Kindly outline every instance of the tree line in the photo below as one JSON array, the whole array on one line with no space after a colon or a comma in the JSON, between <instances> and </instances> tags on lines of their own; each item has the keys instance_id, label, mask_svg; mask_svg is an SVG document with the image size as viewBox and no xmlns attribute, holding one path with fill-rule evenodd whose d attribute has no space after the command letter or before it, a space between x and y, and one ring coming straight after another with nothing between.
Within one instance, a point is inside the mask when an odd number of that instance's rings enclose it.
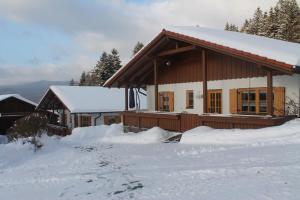
<instances>
[{"instance_id":1,"label":"tree line","mask_svg":"<svg viewBox=\"0 0 300 200\"><path fill-rule=\"evenodd\" d=\"M272 38L277 39L293 42L300 43L300 8L296 0L279 0L275 7L271 7L267 13L267 11L263 12L260 7L256 9L252 18L246 19L240 29L236 25L227 22L225 26L225 30L232 31L240 32Z\"/></svg>"},{"instance_id":2,"label":"tree line","mask_svg":"<svg viewBox=\"0 0 300 200\"><path fill-rule=\"evenodd\" d=\"M80 78L79 83L76 83L74 79L70 80L69 85L91 86L101 86L118 70L122 67L122 66L119 53L117 49L113 48L108 54L105 50L101 55L100 58L90 71L83 71ZM132 55L135 55L139 50L143 48L143 43L139 42L137 42L132 52Z\"/></svg>"}]
</instances>

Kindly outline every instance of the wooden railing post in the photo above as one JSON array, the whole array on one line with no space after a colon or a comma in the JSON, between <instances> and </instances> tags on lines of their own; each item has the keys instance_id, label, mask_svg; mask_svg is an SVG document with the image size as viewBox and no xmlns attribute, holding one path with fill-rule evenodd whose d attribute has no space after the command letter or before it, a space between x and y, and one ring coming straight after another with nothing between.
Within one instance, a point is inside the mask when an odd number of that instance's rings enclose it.
<instances>
[{"instance_id":1,"label":"wooden railing post","mask_svg":"<svg viewBox=\"0 0 300 200\"><path fill-rule=\"evenodd\" d=\"M202 75L203 91L203 113L207 113L207 66L206 53L204 49L202 51Z\"/></svg>"},{"instance_id":2,"label":"wooden railing post","mask_svg":"<svg viewBox=\"0 0 300 200\"><path fill-rule=\"evenodd\" d=\"M273 75L271 70L268 70L267 73L267 111L268 115L274 116L273 115Z\"/></svg>"}]
</instances>

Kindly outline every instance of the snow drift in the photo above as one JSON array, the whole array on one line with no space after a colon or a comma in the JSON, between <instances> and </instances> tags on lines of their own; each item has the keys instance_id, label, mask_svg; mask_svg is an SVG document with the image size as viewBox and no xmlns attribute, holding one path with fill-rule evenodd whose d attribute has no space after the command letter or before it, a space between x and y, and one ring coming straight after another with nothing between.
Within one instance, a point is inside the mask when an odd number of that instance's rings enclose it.
<instances>
[{"instance_id":1,"label":"snow drift","mask_svg":"<svg viewBox=\"0 0 300 200\"><path fill-rule=\"evenodd\" d=\"M207 127L198 127L194 129L188 131L183 134L181 139L181 143L186 144L210 144L208 145L215 144L229 145L240 144L256 145L277 144L300 143L300 119L295 119L284 124L280 126L271 127L259 129L224 129L222 130L218 129L214 129Z\"/></svg>"}]
</instances>

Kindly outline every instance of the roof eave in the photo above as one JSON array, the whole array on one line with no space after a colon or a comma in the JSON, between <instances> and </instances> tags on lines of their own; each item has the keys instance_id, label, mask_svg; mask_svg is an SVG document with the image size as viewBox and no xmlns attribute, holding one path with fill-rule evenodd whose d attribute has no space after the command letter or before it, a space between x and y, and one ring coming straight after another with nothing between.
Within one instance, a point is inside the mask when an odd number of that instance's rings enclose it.
<instances>
[{"instance_id":1,"label":"roof eave","mask_svg":"<svg viewBox=\"0 0 300 200\"><path fill-rule=\"evenodd\" d=\"M152 41L136 54L127 64L118 71L109 79L105 82L103 86L106 87L112 87L116 84L115 81L119 76L130 68L130 66L137 62L140 58L148 52L156 43L157 42L165 36L166 31L164 28Z\"/></svg>"}]
</instances>

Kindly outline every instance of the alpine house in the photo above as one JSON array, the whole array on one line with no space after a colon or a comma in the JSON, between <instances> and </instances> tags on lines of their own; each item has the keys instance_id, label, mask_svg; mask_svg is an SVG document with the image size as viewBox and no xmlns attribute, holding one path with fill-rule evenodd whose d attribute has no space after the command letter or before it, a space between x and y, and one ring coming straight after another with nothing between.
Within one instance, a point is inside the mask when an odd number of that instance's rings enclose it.
<instances>
[{"instance_id":1,"label":"alpine house","mask_svg":"<svg viewBox=\"0 0 300 200\"><path fill-rule=\"evenodd\" d=\"M105 87L125 87L125 111L122 118L125 126L139 129L145 129L158 126L164 129L175 131L185 131L201 125L205 125L217 128L259 128L281 124L299 114L299 109L300 73L300 44L241 33L197 27L170 27L161 31L151 42L142 49L124 66L119 70L105 83ZM148 108L144 111L128 111L128 88L144 88L147 92L147 100Z\"/></svg>"}]
</instances>

